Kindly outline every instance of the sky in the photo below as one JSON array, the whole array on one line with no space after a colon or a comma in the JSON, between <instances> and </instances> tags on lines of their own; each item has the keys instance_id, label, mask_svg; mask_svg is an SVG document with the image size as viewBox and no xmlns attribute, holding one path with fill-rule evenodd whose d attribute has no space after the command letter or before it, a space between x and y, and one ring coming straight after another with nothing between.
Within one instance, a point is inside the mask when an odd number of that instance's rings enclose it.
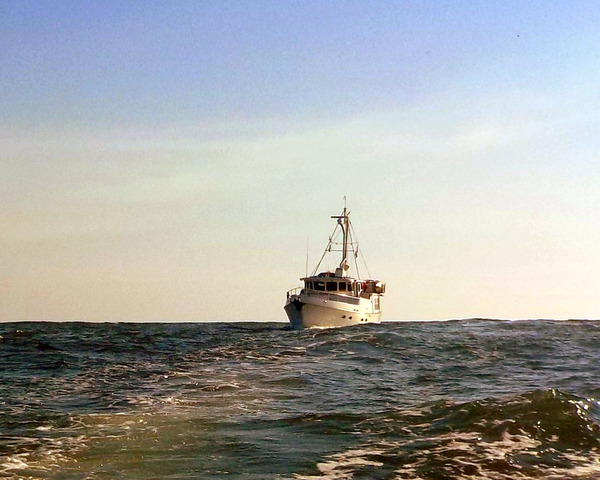
<instances>
[{"instance_id":1,"label":"sky","mask_svg":"<svg viewBox=\"0 0 600 480\"><path fill-rule=\"evenodd\" d=\"M318 260L344 204L345 197L370 275L388 284L383 304L384 320L437 320L457 318L600 318L600 10L596 1L260 1L105 1L99 2L6 0L0 3L0 321L29 320L135 321L285 321L285 291L298 285L308 257L311 269Z\"/></svg>"}]
</instances>

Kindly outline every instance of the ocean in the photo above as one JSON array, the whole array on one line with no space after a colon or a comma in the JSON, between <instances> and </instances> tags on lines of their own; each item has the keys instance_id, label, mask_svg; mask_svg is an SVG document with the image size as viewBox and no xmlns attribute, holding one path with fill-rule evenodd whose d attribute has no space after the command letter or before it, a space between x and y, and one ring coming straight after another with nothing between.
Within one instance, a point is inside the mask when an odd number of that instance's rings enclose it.
<instances>
[{"instance_id":1,"label":"ocean","mask_svg":"<svg viewBox=\"0 0 600 480\"><path fill-rule=\"evenodd\" d=\"M10 479L315 479L600 479L600 323L592 321L543 321L462 320L443 322L395 322L326 330L292 330L282 323L200 323L174 324L17 322L0 324L0 477Z\"/></svg>"}]
</instances>

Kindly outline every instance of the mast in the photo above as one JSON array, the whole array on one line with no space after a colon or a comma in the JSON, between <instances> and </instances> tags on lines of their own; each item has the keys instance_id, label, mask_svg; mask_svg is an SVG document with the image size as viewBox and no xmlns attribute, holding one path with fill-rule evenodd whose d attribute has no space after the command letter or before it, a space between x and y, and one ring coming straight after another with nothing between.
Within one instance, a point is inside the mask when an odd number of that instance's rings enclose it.
<instances>
[{"instance_id":1,"label":"mast","mask_svg":"<svg viewBox=\"0 0 600 480\"><path fill-rule=\"evenodd\" d=\"M346 207L344 207L343 214L342 232L343 234L343 246L342 259L340 263L340 267L343 268L347 263L348 236L348 217Z\"/></svg>"},{"instance_id":2,"label":"mast","mask_svg":"<svg viewBox=\"0 0 600 480\"><path fill-rule=\"evenodd\" d=\"M339 266L340 276L344 276L346 271L349 266L347 262L348 243L349 229L349 212L347 212L346 203L346 197L344 197L344 203L345 203L342 215L336 216L331 216L331 218L336 218L337 222L340 227L342 231L343 238L342 245L343 245L342 252L342 257Z\"/></svg>"},{"instance_id":3,"label":"mast","mask_svg":"<svg viewBox=\"0 0 600 480\"><path fill-rule=\"evenodd\" d=\"M353 228L349 219L350 213L347 209L346 204L346 198L344 195L344 208L341 215L331 216L331 218L337 220L336 225L332 234L329 238L329 242L322 255L321 258L314 269L312 275L315 275L327 253L333 251L338 252L342 251L342 256L339 265L335 270L335 276L340 277L347 277L346 272L350 269L350 264L348 260L348 250L350 246L354 250ZM332 249L333 245L339 246L340 245L336 240L336 235L338 232L338 226L342 233L342 249ZM356 272L359 276L358 267L355 260ZM354 255L356 258L356 253Z\"/></svg>"}]
</instances>

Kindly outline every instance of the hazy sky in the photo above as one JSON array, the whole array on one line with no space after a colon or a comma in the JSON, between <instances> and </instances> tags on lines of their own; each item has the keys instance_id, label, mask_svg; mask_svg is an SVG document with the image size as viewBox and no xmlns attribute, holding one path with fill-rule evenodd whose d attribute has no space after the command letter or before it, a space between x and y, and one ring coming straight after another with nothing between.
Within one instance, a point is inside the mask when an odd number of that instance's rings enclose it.
<instances>
[{"instance_id":1,"label":"hazy sky","mask_svg":"<svg viewBox=\"0 0 600 480\"><path fill-rule=\"evenodd\" d=\"M95 2L3 0L0 9L0 321L29 319L115 321L285 320L284 295L305 272L307 236L311 266L319 259L345 195L371 275L387 282L384 319L511 318L600 318L600 9L597 1L118 1Z\"/></svg>"}]
</instances>

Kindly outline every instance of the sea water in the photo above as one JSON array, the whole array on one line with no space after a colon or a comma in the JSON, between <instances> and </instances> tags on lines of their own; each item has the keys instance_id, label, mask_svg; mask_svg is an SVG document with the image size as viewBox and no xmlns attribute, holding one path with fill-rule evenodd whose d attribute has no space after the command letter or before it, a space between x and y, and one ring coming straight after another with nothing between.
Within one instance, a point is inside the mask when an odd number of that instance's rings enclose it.
<instances>
[{"instance_id":1,"label":"sea water","mask_svg":"<svg viewBox=\"0 0 600 480\"><path fill-rule=\"evenodd\" d=\"M600 323L589 321L467 321L390 323L325 330L292 330L282 323L113 324L24 322L0 324L0 477L11 479L419 479L579 479L600 478Z\"/></svg>"}]
</instances>

